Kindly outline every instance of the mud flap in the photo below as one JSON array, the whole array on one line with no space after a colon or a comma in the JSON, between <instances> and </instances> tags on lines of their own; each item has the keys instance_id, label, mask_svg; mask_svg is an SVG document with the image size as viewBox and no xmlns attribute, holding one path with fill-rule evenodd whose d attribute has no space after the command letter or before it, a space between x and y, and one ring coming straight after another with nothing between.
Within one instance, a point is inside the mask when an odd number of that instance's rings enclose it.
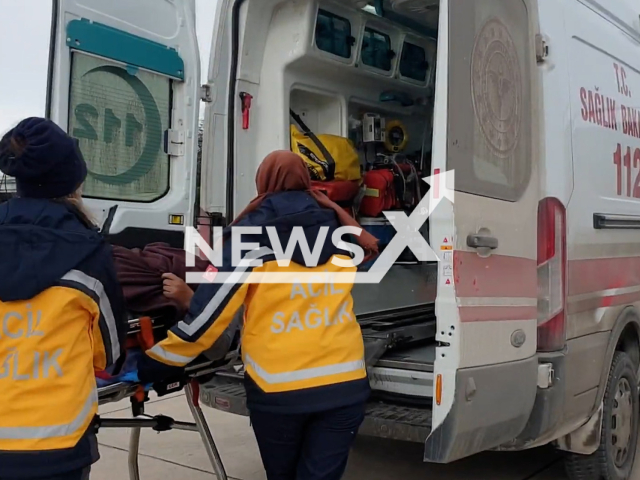
<instances>
[{"instance_id":1,"label":"mud flap","mask_svg":"<svg viewBox=\"0 0 640 480\"><path fill-rule=\"evenodd\" d=\"M457 373L454 405L443 423L433 430L426 442L424 461L436 463L449 463L478 453L496 448L515 439L524 429L532 411L537 391L537 374L538 364L535 356L524 361L460 370Z\"/></svg>"}]
</instances>

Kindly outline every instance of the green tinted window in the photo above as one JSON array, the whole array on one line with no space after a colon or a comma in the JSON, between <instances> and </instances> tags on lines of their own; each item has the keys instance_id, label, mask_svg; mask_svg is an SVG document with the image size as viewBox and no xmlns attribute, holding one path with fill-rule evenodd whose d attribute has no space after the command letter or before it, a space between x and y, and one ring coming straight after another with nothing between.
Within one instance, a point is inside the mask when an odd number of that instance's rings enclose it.
<instances>
[{"instance_id":1,"label":"green tinted window","mask_svg":"<svg viewBox=\"0 0 640 480\"><path fill-rule=\"evenodd\" d=\"M169 157L164 150L165 131L170 128L171 95L172 85L168 77L140 70L132 70L107 60L74 52L72 64L69 117L69 133L78 140L89 171L83 190L83 195L88 197L141 202L153 201L165 195L169 189Z\"/></svg>"},{"instance_id":2,"label":"green tinted window","mask_svg":"<svg viewBox=\"0 0 640 480\"><path fill-rule=\"evenodd\" d=\"M316 28L316 44L319 49L343 58L351 58L353 44L355 40L351 35L351 23L346 19L324 10L319 10Z\"/></svg>"},{"instance_id":3,"label":"green tinted window","mask_svg":"<svg viewBox=\"0 0 640 480\"><path fill-rule=\"evenodd\" d=\"M366 65L386 71L391 71L391 63L394 53L391 49L391 41L390 36L366 27L364 35L362 47L362 63Z\"/></svg>"},{"instance_id":4,"label":"green tinted window","mask_svg":"<svg viewBox=\"0 0 640 480\"><path fill-rule=\"evenodd\" d=\"M405 42L400 62L400 72L403 77L423 82L426 81L428 67L428 63L426 59L426 52L424 48L407 42Z\"/></svg>"}]
</instances>

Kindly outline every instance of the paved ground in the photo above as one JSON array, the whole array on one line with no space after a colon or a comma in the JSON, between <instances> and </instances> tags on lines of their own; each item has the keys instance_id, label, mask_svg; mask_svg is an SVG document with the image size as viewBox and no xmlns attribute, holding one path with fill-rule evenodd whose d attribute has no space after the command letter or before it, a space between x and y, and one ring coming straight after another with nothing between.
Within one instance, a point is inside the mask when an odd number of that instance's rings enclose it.
<instances>
[{"instance_id":1,"label":"paved ground","mask_svg":"<svg viewBox=\"0 0 640 480\"><path fill-rule=\"evenodd\" d=\"M515 454L499 453L483 454L452 465L426 465L421 462L422 448L418 445L382 441L377 439L363 438L356 443L345 480L414 480L566 480L561 463L555 453L546 449ZM147 431L142 434L140 466L142 480L178 479L183 480L203 480L212 478L210 465L197 433L174 431L161 434ZM229 476L236 480L266 480L254 438L247 419L204 408L205 412L224 461ZM127 468L128 430L103 430L99 436L102 459L95 467L91 480L124 480L128 478ZM185 400L182 394L155 401L147 407L147 413L154 415L161 413L189 422L190 414ZM128 400L121 403L108 405L101 408L101 415L117 418L129 416Z\"/></svg>"}]
</instances>

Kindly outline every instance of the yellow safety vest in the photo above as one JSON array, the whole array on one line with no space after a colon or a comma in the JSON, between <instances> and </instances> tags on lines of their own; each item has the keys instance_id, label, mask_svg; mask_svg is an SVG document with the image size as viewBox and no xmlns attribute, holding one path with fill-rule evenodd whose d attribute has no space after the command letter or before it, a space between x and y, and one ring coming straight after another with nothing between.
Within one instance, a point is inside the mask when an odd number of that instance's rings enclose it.
<instances>
[{"instance_id":1,"label":"yellow safety vest","mask_svg":"<svg viewBox=\"0 0 640 480\"><path fill-rule=\"evenodd\" d=\"M87 431L98 409L98 400L94 369L104 369L107 364L107 357L117 359L121 352L113 313L102 285L95 279L79 271L71 271L61 280L61 286L51 287L29 301L0 302L0 420L0 451L24 452L67 449L74 447ZM107 355L101 329L110 336L112 351Z\"/></svg>"},{"instance_id":2,"label":"yellow safety vest","mask_svg":"<svg viewBox=\"0 0 640 480\"><path fill-rule=\"evenodd\" d=\"M276 261L265 261L262 266L253 269L251 275L278 274L315 276L312 280L292 283L250 283L200 286L197 293L204 298L204 292L211 289L209 302L193 307L199 313L178 324L164 341L147 353L156 360L169 365L182 366L190 362L215 342L230 324L236 311L244 304L245 314L242 336L242 353L247 372L265 393L286 392L364 379L366 374L362 333L353 311L352 283L334 283L331 278L338 273L355 275L356 267L337 267L332 261L314 268L309 268L292 263L286 267L279 266ZM347 257L335 255L332 259L350 261Z\"/></svg>"}]
</instances>

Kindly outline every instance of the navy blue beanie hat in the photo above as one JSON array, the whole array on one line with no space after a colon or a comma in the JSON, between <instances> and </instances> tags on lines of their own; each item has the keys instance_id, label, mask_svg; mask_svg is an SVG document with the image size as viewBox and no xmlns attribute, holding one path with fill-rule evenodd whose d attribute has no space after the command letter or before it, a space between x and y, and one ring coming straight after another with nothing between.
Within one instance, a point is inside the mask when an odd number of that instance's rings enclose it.
<instances>
[{"instance_id":1,"label":"navy blue beanie hat","mask_svg":"<svg viewBox=\"0 0 640 480\"><path fill-rule=\"evenodd\" d=\"M16 183L18 195L22 197L55 199L67 196L76 191L85 180L87 173L86 164L75 139L66 134L59 126L47 119L31 117L24 120L6 134L0 141L0 170L7 175L16 179ZM18 156L10 149L11 138L25 145L23 153Z\"/></svg>"}]
</instances>

